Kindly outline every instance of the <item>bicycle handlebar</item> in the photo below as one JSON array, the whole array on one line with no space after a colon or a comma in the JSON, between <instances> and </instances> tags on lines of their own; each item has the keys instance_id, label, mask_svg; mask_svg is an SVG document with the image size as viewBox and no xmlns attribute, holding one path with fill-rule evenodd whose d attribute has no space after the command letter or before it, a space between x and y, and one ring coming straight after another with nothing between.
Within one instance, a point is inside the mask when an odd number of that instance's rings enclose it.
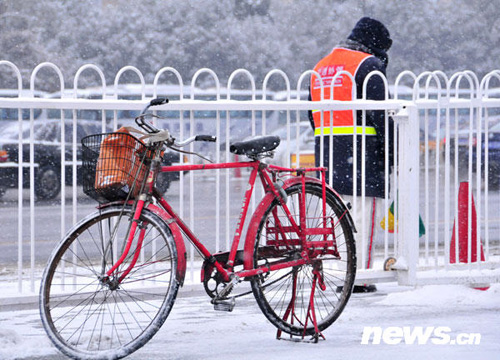
<instances>
[{"instance_id":1,"label":"bicycle handlebar","mask_svg":"<svg viewBox=\"0 0 500 360\"><path fill-rule=\"evenodd\" d=\"M164 140L168 144L173 145L176 147L183 147L195 141L216 142L216 137L211 135L197 135L180 142L176 142L174 138L170 136L166 130L161 130L151 123L145 121L145 116L150 107L163 105L168 103L170 101L166 98L154 98L149 102L141 112L135 119L136 124L144 130L150 134L167 133L169 138Z\"/></svg>"},{"instance_id":2,"label":"bicycle handlebar","mask_svg":"<svg viewBox=\"0 0 500 360\"><path fill-rule=\"evenodd\" d=\"M157 133L161 131L157 127L152 124L145 121L144 116L149 108L152 106L157 106L161 105L166 104L170 101L166 98L154 98L156 99L152 99L135 119L136 124L142 128L144 130L149 133Z\"/></svg>"},{"instance_id":3,"label":"bicycle handlebar","mask_svg":"<svg viewBox=\"0 0 500 360\"><path fill-rule=\"evenodd\" d=\"M216 142L216 138L215 136L207 135L198 135L187 138L183 141L177 142L176 141L172 144L176 147L183 147L193 142L198 141L212 142Z\"/></svg>"}]
</instances>

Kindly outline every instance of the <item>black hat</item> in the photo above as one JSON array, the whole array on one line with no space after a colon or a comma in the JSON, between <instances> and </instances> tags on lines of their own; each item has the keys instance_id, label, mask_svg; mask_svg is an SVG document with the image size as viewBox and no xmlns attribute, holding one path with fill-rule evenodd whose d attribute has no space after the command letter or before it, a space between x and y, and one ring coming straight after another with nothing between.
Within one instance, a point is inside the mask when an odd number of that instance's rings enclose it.
<instances>
[{"instance_id":1,"label":"black hat","mask_svg":"<svg viewBox=\"0 0 500 360\"><path fill-rule=\"evenodd\" d=\"M371 49L375 50L379 50L386 51L391 47L392 43L388 29L380 22L374 19L367 17L362 17L357 23L348 37L348 39L356 41Z\"/></svg>"}]
</instances>

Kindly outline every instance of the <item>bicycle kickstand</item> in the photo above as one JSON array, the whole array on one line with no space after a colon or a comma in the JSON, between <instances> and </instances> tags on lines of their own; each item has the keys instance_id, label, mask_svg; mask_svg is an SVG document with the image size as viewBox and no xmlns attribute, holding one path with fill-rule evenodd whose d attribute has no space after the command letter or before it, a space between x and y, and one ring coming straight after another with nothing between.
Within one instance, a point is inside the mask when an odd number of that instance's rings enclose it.
<instances>
[{"instance_id":1,"label":"bicycle kickstand","mask_svg":"<svg viewBox=\"0 0 500 360\"><path fill-rule=\"evenodd\" d=\"M320 336L324 341L325 339L324 335L319 330L317 323L314 305L314 297L317 284L318 282L320 287L324 292L325 288L320 271L314 268L313 273L313 280L311 289L310 302L308 307L305 325L300 322L295 314L295 307L297 284L295 275L292 288L292 298L282 320L287 321L288 317L291 316L291 321L292 325L295 318L304 328L304 331L300 338L294 338L292 334L287 338L282 338L282 330L278 329L276 337L279 340L285 340L299 342L309 342L318 343ZM307 324L310 319L315 329L315 331L310 340L305 340Z\"/></svg>"},{"instance_id":2,"label":"bicycle kickstand","mask_svg":"<svg viewBox=\"0 0 500 360\"><path fill-rule=\"evenodd\" d=\"M324 341L325 339L324 335L320 331L318 327L317 322L314 304L314 297L317 285L318 285L323 292L326 288L323 281L322 275L318 269L313 269L313 281L311 290L310 301L307 314L306 322L304 328L304 332L303 337L305 337L305 333L307 326L308 319L309 321L310 319L314 327L315 331L312 338L312 342L318 343L320 336Z\"/></svg>"}]
</instances>

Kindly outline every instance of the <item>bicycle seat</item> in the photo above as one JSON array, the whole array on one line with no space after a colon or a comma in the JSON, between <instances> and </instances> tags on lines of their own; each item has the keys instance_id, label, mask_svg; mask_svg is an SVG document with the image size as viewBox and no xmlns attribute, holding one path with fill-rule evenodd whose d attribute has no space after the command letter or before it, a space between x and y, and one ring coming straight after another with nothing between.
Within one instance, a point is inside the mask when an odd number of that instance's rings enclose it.
<instances>
[{"instance_id":1,"label":"bicycle seat","mask_svg":"<svg viewBox=\"0 0 500 360\"><path fill-rule=\"evenodd\" d=\"M230 152L234 154L241 155L245 155L250 157L254 156L271 151L277 148L280 143L280 138L277 136L261 136L248 140L234 143L230 145Z\"/></svg>"}]
</instances>

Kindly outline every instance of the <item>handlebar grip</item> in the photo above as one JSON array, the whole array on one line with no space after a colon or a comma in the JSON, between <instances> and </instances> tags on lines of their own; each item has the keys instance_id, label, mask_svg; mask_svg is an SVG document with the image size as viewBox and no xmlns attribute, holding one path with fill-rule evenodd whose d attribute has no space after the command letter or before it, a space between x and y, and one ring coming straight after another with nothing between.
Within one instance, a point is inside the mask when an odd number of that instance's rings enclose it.
<instances>
[{"instance_id":1,"label":"handlebar grip","mask_svg":"<svg viewBox=\"0 0 500 360\"><path fill-rule=\"evenodd\" d=\"M215 136L209 135L198 135L195 137L195 141L201 141L212 142L216 142L217 138Z\"/></svg>"},{"instance_id":2,"label":"handlebar grip","mask_svg":"<svg viewBox=\"0 0 500 360\"><path fill-rule=\"evenodd\" d=\"M135 120L136 124L138 125L147 132L151 134L152 133L157 133L161 131L152 124L145 122L144 117L144 116L148 109L152 106L157 106L161 105L166 104L170 101L166 98L156 98L151 100L150 100L149 104L143 109L141 113Z\"/></svg>"},{"instance_id":3,"label":"handlebar grip","mask_svg":"<svg viewBox=\"0 0 500 360\"><path fill-rule=\"evenodd\" d=\"M169 102L168 98L155 98L150 101L150 106L157 106L161 105L166 104Z\"/></svg>"}]
</instances>

